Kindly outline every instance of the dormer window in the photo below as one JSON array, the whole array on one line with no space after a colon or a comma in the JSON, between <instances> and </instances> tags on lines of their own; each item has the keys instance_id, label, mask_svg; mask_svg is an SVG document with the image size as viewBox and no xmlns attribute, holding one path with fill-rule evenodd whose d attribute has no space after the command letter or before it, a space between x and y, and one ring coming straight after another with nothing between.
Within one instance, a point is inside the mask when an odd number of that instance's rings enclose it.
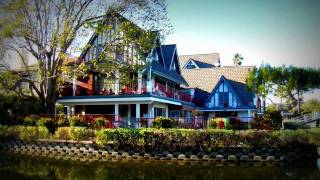
<instances>
[{"instance_id":1,"label":"dormer window","mask_svg":"<svg viewBox=\"0 0 320 180\"><path fill-rule=\"evenodd\" d=\"M187 64L183 67L186 69L192 69L199 68L195 62L191 59L186 63Z\"/></svg>"}]
</instances>

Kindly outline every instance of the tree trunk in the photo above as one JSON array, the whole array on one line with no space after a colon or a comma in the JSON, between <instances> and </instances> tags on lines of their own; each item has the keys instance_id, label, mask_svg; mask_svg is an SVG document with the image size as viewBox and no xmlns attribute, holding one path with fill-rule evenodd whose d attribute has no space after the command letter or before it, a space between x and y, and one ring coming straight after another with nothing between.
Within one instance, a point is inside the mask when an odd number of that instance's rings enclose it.
<instances>
[{"instance_id":1,"label":"tree trunk","mask_svg":"<svg viewBox=\"0 0 320 180\"><path fill-rule=\"evenodd\" d=\"M54 114L55 110L55 105L57 98L56 87L57 83L56 85L56 80L54 79L48 79L48 88L47 95L45 99L46 99L46 113L50 114Z\"/></svg>"}]
</instances>

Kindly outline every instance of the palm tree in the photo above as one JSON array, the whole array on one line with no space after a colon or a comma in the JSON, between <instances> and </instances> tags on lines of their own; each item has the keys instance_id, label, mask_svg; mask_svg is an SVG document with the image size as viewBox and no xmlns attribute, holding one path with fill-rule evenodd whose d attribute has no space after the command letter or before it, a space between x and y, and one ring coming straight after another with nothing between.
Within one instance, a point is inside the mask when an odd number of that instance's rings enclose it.
<instances>
[{"instance_id":1,"label":"palm tree","mask_svg":"<svg viewBox=\"0 0 320 180\"><path fill-rule=\"evenodd\" d=\"M236 53L233 58L233 62L235 66L236 65L240 66L242 63L243 58L241 54L237 53Z\"/></svg>"}]
</instances>

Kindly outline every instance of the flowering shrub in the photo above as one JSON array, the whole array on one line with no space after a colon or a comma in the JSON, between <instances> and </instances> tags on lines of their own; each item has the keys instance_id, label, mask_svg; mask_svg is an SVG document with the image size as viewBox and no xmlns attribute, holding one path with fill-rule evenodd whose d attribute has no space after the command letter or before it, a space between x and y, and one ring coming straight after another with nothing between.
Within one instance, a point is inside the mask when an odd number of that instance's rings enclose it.
<instances>
[{"instance_id":1,"label":"flowering shrub","mask_svg":"<svg viewBox=\"0 0 320 180\"><path fill-rule=\"evenodd\" d=\"M87 122L86 124L85 120L78 116L76 116L74 115L70 117L70 126L73 127L77 126L81 127L85 127L87 126Z\"/></svg>"}]
</instances>

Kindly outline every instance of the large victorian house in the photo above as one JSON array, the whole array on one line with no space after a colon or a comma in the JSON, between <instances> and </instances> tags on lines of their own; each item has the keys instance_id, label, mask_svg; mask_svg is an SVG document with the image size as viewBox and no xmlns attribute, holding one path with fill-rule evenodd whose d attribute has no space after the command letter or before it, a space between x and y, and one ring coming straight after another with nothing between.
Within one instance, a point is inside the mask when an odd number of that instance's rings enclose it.
<instances>
[{"instance_id":1,"label":"large victorian house","mask_svg":"<svg viewBox=\"0 0 320 180\"><path fill-rule=\"evenodd\" d=\"M115 52L113 56L115 61L122 62L132 59L132 63L141 63L145 68L139 72L130 73L130 82L121 82L122 73L116 70L114 78L108 78L99 72L91 71L88 76L75 78L66 82L62 91L62 97L57 101L66 107L68 115L77 114L85 115L94 114L111 114L114 116L115 126L124 125L126 127L133 125L140 126L138 121L142 119L147 120L146 126L150 127L151 122L154 118L159 116L170 117L174 116L177 117L182 116L186 117L191 116L191 110L195 108L190 93L183 90L180 85L187 86L189 85L181 75L176 45L162 45L158 39L156 39L157 46L144 56L138 55L133 44L125 48L125 51L121 53ZM102 33L94 34L88 43L88 48L83 51L81 55L75 62L79 62L90 63L91 59L96 58L102 50L102 46L105 42L110 40L110 36L117 31L118 23L113 23L113 28Z\"/></svg>"}]
</instances>

